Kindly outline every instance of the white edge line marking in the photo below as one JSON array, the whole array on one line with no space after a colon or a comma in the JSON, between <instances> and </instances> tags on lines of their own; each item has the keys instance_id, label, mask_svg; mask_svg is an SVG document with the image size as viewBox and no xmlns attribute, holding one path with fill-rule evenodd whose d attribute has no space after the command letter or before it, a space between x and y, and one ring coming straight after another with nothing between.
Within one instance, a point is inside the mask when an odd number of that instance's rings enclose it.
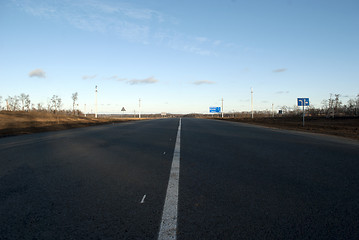
<instances>
[{"instance_id":1,"label":"white edge line marking","mask_svg":"<svg viewBox=\"0 0 359 240\"><path fill-rule=\"evenodd\" d=\"M146 195L144 195L140 203L143 204L146 197Z\"/></svg>"},{"instance_id":2,"label":"white edge line marking","mask_svg":"<svg viewBox=\"0 0 359 240\"><path fill-rule=\"evenodd\" d=\"M161 223L159 232L158 236L158 240L176 239L177 229L178 202L179 177L180 165L180 143L181 123L181 119L180 119L178 128L177 135L174 152L170 174L167 190L163 211Z\"/></svg>"}]
</instances>

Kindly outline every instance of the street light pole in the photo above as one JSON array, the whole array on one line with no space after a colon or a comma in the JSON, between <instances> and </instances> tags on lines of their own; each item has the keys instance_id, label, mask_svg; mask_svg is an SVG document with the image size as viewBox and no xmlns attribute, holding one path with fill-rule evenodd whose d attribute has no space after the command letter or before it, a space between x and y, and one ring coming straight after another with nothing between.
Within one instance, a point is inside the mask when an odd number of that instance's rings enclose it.
<instances>
[{"instance_id":1,"label":"street light pole","mask_svg":"<svg viewBox=\"0 0 359 240\"><path fill-rule=\"evenodd\" d=\"M222 101L221 110L222 115L221 113L222 117L223 119L223 96L221 100Z\"/></svg>"},{"instance_id":2,"label":"street light pole","mask_svg":"<svg viewBox=\"0 0 359 240\"><path fill-rule=\"evenodd\" d=\"M251 88L251 114L252 120L254 118L253 113L253 88Z\"/></svg>"},{"instance_id":3,"label":"street light pole","mask_svg":"<svg viewBox=\"0 0 359 240\"><path fill-rule=\"evenodd\" d=\"M141 118L141 99L139 97L139 118Z\"/></svg>"},{"instance_id":4,"label":"street light pole","mask_svg":"<svg viewBox=\"0 0 359 240\"><path fill-rule=\"evenodd\" d=\"M274 119L274 103L272 103L272 116Z\"/></svg>"},{"instance_id":5,"label":"street light pole","mask_svg":"<svg viewBox=\"0 0 359 240\"><path fill-rule=\"evenodd\" d=\"M97 89L97 84L95 87L95 118L97 118L97 114L98 110L97 105L97 94L98 90Z\"/></svg>"}]
</instances>

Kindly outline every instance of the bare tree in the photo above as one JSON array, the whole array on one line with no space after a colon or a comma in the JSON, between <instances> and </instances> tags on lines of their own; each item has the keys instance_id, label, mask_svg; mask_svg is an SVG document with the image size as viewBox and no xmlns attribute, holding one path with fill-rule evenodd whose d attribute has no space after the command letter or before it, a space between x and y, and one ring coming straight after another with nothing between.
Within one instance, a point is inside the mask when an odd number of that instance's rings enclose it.
<instances>
[{"instance_id":1,"label":"bare tree","mask_svg":"<svg viewBox=\"0 0 359 240\"><path fill-rule=\"evenodd\" d=\"M73 113L75 113L75 110L76 102L78 99L78 92L76 92L72 94L73 106Z\"/></svg>"},{"instance_id":2,"label":"bare tree","mask_svg":"<svg viewBox=\"0 0 359 240\"><path fill-rule=\"evenodd\" d=\"M335 99L333 99L333 95L334 94L330 93L330 98L328 100L328 108L327 117L331 116L332 117L334 118L335 114Z\"/></svg>"},{"instance_id":3,"label":"bare tree","mask_svg":"<svg viewBox=\"0 0 359 240\"><path fill-rule=\"evenodd\" d=\"M25 109L25 103L27 95L23 93L21 93L19 97L19 99L21 102L21 108L23 112Z\"/></svg>"},{"instance_id":4,"label":"bare tree","mask_svg":"<svg viewBox=\"0 0 359 240\"><path fill-rule=\"evenodd\" d=\"M293 107L293 111L295 115L300 115L302 113L302 109L300 108L298 107L300 106L294 105Z\"/></svg>"},{"instance_id":5,"label":"bare tree","mask_svg":"<svg viewBox=\"0 0 359 240\"><path fill-rule=\"evenodd\" d=\"M0 112L2 109L2 96L0 96Z\"/></svg>"},{"instance_id":6,"label":"bare tree","mask_svg":"<svg viewBox=\"0 0 359 240\"><path fill-rule=\"evenodd\" d=\"M323 99L325 100L322 100L321 105L322 103L322 109L326 111L327 109L328 111L329 105L329 101L327 99Z\"/></svg>"},{"instance_id":7,"label":"bare tree","mask_svg":"<svg viewBox=\"0 0 359 240\"><path fill-rule=\"evenodd\" d=\"M11 111L12 109L13 98L10 96L9 96L5 99L6 103L6 109L7 111Z\"/></svg>"},{"instance_id":8,"label":"bare tree","mask_svg":"<svg viewBox=\"0 0 359 240\"><path fill-rule=\"evenodd\" d=\"M337 111L341 108L342 104L342 103L339 98L340 96L340 94L335 94L334 107L335 110Z\"/></svg>"},{"instance_id":9,"label":"bare tree","mask_svg":"<svg viewBox=\"0 0 359 240\"><path fill-rule=\"evenodd\" d=\"M21 110L23 111L27 110L28 112L30 109L31 103L29 95L22 93L21 94L19 97L19 101L21 101Z\"/></svg>"},{"instance_id":10,"label":"bare tree","mask_svg":"<svg viewBox=\"0 0 359 240\"><path fill-rule=\"evenodd\" d=\"M349 99L347 103L346 110L346 114L352 115L356 115L356 111L355 113L356 107L356 100L354 99Z\"/></svg>"},{"instance_id":11,"label":"bare tree","mask_svg":"<svg viewBox=\"0 0 359 240\"><path fill-rule=\"evenodd\" d=\"M57 98L59 96L53 95L53 97L51 99L51 110L55 111L56 113L56 108L57 104L56 106Z\"/></svg>"},{"instance_id":12,"label":"bare tree","mask_svg":"<svg viewBox=\"0 0 359 240\"><path fill-rule=\"evenodd\" d=\"M25 107L27 111L30 111L31 107L31 102L29 96L30 95L27 95L25 101Z\"/></svg>"},{"instance_id":13,"label":"bare tree","mask_svg":"<svg viewBox=\"0 0 359 240\"><path fill-rule=\"evenodd\" d=\"M51 112L52 105L51 104L51 99L48 98L47 101L47 111L50 112Z\"/></svg>"},{"instance_id":14,"label":"bare tree","mask_svg":"<svg viewBox=\"0 0 359 240\"><path fill-rule=\"evenodd\" d=\"M57 95L53 95L53 97L51 99L51 110L52 110L56 113L58 111L60 111L62 103L61 97L60 99Z\"/></svg>"},{"instance_id":15,"label":"bare tree","mask_svg":"<svg viewBox=\"0 0 359 240\"><path fill-rule=\"evenodd\" d=\"M38 103L37 106L37 110L39 111L43 110L43 106L42 103Z\"/></svg>"},{"instance_id":16,"label":"bare tree","mask_svg":"<svg viewBox=\"0 0 359 240\"><path fill-rule=\"evenodd\" d=\"M13 96L15 97L8 96L7 100L6 98L7 106L8 110L12 111L16 111L20 109L19 98L18 96Z\"/></svg>"},{"instance_id":17,"label":"bare tree","mask_svg":"<svg viewBox=\"0 0 359 240\"><path fill-rule=\"evenodd\" d=\"M283 114L287 114L289 111L289 107L285 105L284 104L281 108Z\"/></svg>"},{"instance_id":18,"label":"bare tree","mask_svg":"<svg viewBox=\"0 0 359 240\"><path fill-rule=\"evenodd\" d=\"M59 112L61 109L62 103L62 99L58 97L57 100L57 108Z\"/></svg>"}]
</instances>

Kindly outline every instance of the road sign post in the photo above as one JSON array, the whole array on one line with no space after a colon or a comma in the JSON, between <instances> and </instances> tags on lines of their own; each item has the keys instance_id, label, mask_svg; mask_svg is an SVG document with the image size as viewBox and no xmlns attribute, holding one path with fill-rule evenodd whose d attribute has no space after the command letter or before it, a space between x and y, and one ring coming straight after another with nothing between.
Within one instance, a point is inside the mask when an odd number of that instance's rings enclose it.
<instances>
[{"instance_id":1,"label":"road sign post","mask_svg":"<svg viewBox=\"0 0 359 240\"><path fill-rule=\"evenodd\" d=\"M124 112L126 111L125 107L122 107L121 112L122 110L122 119L124 116Z\"/></svg>"},{"instance_id":2,"label":"road sign post","mask_svg":"<svg viewBox=\"0 0 359 240\"><path fill-rule=\"evenodd\" d=\"M303 128L305 125L305 106L309 106L309 98L297 98L297 104L298 106L302 106L303 108Z\"/></svg>"},{"instance_id":3,"label":"road sign post","mask_svg":"<svg viewBox=\"0 0 359 240\"><path fill-rule=\"evenodd\" d=\"M97 112L98 114L97 101L97 95L98 91L97 88L97 84L95 87L95 118L99 117L98 116L98 115Z\"/></svg>"},{"instance_id":4,"label":"road sign post","mask_svg":"<svg viewBox=\"0 0 359 240\"><path fill-rule=\"evenodd\" d=\"M209 107L209 112L212 113L220 113L221 111L221 107Z\"/></svg>"}]
</instances>

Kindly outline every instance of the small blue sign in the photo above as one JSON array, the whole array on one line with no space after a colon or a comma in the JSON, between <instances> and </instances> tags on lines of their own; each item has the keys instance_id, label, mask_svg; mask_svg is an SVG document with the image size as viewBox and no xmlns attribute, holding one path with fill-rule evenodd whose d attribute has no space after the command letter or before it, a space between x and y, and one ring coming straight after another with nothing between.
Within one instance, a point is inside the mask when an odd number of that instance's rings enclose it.
<instances>
[{"instance_id":1,"label":"small blue sign","mask_svg":"<svg viewBox=\"0 0 359 240\"><path fill-rule=\"evenodd\" d=\"M297 102L298 106L309 106L309 98L297 98Z\"/></svg>"},{"instance_id":2,"label":"small blue sign","mask_svg":"<svg viewBox=\"0 0 359 240\"><path fill-rule=\"evenodd\" d=\"M221 107L209 107L209 112L212 113L220 113L221 111Z\"/></svg>"}]
</instances>

